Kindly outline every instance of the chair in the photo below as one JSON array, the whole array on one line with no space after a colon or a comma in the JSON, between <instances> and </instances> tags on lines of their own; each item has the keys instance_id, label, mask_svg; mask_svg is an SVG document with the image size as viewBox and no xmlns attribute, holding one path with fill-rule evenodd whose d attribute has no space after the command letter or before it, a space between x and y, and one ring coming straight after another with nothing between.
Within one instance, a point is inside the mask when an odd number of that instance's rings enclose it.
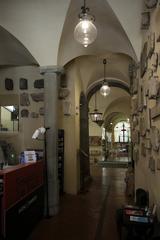
<instances>
[{"instance_id":1,"label":"chair","mask_svg":"<svg viewBox=\"0 0 160 240\"><path fill-rule=\"evenodd\" d=\"M136 190L136 200L135 205L141 208L149 207L149 195L148 191L143 190L145 189L139 188L137 189Z\"/></svg>"}]
</instances>

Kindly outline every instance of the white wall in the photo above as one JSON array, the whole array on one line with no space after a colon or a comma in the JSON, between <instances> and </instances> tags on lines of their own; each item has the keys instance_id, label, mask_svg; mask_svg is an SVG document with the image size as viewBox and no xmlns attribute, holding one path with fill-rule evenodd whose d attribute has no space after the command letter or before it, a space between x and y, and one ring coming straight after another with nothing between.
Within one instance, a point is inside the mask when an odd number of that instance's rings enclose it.
<instances>
[{"instance_id":1,"label":"white wall","mask_svg":"<svg viewBox=\"0 0 160 240\"><path fill-rule=\"evenodd\" d=\"M141 22L142 2L144 1L140 0L115 0L106 0L110 5L112 9L113 10L125 31L131 43L136 54L138 60L140 59L141 47L141 43L142 35L140 30Z\"/></svg>"},{"instance_id":2,"label":"white wall","mask_svg":"<svg viewBox=\"0 0 160 240\"><path fill-rule=\"evenodd\" d=\"M32 135L37 128L43 126L44 124L44 117L39 115L39 117L37 118L31 118L30 113L33 112L39 113L39 108L44 106L44 102L34 102L31 97L30 94L33 93L43 92L45 90L43 89L35 89L33 84L34 80L41 79L42 79L42 77L39 73L39 68L35 67L14 67L10 68L0 69L0 79L1 77L0 86L0 100L3 105L6 100L7 104L11 105L17 103L17 98L20 105L20 94L25 92L29 94L29 96L30 105L28 106L19 106L20 113L22 109L28 109L29 111L29 117L27 118L21 118L21 114L19 117L19 130L18 134L0 133L0 138L1 140L5 140L12 143L18 155L22 151L23 151L28 148L42 148L43 146L43 141L40 141L32 140ZM28 90L20 90L19 87L19 80L20 78L24 78L28 79ZM13 80L14 84L14 89L10 91L5 89L5 78L10 78ZM14 102L15 97L16 101ZM12 97L15 96L14 98Z\"/></svg>"},{"instance_id":3,"label":"white wall","mask_svg":"<svg viewBox=\"0 0 160 240\"><path fill-rule=\"evenodd\" d=\"M64 21L69 4L71 0L58 0L60 1L52 0L34 0L36 1L15 0L13 1L7 0L0 2L0 25L7 29L11 33L28 49L41 66L50 65L57 65L57 57L60 39Z\"/></svg>"}]
</instances>

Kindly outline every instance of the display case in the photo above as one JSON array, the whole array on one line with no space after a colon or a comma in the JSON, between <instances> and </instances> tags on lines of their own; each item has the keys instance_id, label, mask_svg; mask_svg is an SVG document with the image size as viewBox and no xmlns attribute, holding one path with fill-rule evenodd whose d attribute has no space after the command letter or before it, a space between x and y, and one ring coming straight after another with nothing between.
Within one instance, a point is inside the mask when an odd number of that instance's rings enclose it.
<instances>
[{"instance_id":1,"label":"display case","mask_svg":"<svg viewBox=\"0 0 160 240\"><path fill-rule=\"evenodd\" d=\"M43 163L44 162L40 161L35 163L19 164L15 166L9 167L3 170L0 170L0 232L2 237L7 240L14 239L25 239L33 227L37 222L43 215L44 194L43 187L43 178L44 180L43 171Z\"/></svg>"},{"instance_id":2,"label":"display case","mask_svg":"<svg viewBox=\"0 0 160 240\"><path fill-rule=\"evenodd\" d=\"M58 132L58 172L59 188L59 193L62 194L63 194L64 190L64 131L63 129L59 129Z\"/></svg>"}]
</instances>

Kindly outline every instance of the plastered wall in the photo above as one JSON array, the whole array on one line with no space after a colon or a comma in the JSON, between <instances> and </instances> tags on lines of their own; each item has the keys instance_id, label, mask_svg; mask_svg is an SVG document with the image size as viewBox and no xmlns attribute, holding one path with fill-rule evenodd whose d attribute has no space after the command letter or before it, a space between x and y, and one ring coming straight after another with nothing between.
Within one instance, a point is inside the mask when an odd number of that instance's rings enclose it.
<instances>
[{"instance_id":1,"label":"plastered wall","mask_svg":"<svg viewBox=\"0 0 160 240\"><path fill-rule=\"evenodd\" d=\"M15 149L18 157L20 152L26 149L43 149L43 138L42 141L33 140L32 137L33 134L36 129L44 125L44 117L39 114L39 109L45 105L43 101L37 102L33 101L30 94L35 93L39 93L44 91L43 88L41 89L34 88L34 81L43 78L39 73L39 69L36 67L13 67L11 68L5 68L0 70L0 104L7 104L11 105L18 104L19 106L19 131L14 133L12 132L0 132L0 140L4 140L10 143L12 143ZM22 106L20 102L20 95L23 93L27 93L29 97L29 102L30 102L28 106ZM28 82L28 89L22 91L19 87L19 82L20 78L25 78ZM13 90L6 90L5 85L5 81L6 77L13 80ZM28 117L22 117L20 112L24 109L28 109L29 113ZM38 117L34 119L31 115L32 112L37 113Z\"/></svg>"},{"instance_id":2,"label":"plastered wall","mask_svg":"<svg viewBox=\"0 0 160 240\"><path fill-rule=\"evenodd\" d=\"M149 191L150 205L154 203L157 204L157 213L160 218L160 190L159 186L160 178L160 170L159 166L160 162L160 148L159 150L160 142L159 134L160 130L160 117L158 103L159 105L159 95L160 73L160 43L158 39L160 32L159 28L160 20L160 7L158 4L155 8L148 10L144 5L144 12L148 11L150 19L147 29L141 30L143 35L143 44L142 48L141 57L140 67L135 70L134 73L132 89L132 139L134 148L133 149L133 156L135 163L135 188L141 187Z\"/></svg>"}]
</instances>

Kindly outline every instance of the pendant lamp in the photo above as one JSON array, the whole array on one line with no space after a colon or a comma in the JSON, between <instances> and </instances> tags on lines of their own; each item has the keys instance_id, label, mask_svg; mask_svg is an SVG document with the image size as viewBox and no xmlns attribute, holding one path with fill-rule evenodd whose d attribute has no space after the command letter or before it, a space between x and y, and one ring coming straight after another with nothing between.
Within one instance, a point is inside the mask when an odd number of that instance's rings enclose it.
<instances>
[{"instance_id":1,"label":"pendant lamp","mask_svg":"<svg viewBox=\"0 0 160 240\"><path fill-rule=\"evenodd\" d=\"M98 111L97 107L96 96L96 92L95 95L95 107L94 111L90 113L91 120L94 122L97 122L102 121L102 113Z\"/></svg>"},{"instance_id":2,"label":"pendant lamp","mask_svg":"<svg viewBox=\"0 0 160 240\"><path fill-rule=\"evenodd\" d=\"M105 97L109 95L110 93L110 88L108 84L108 82L105 77L106 75L106 59L103 59L104 71L104 78L103 83L100 89L100 91L101 95Z\"/></svg>"},{"instance_id":3,"label":"pendant lamp","mask_svg":"<svg viewBox=\"0 0 160 240\"><path fill-rule=\"evenodd\" d=\"M79 22L76 26L74 32L74 36L75 40L81 44L85 47L86 47L90 44L94 42L97 36L97 31L96 27L93 22L95 21L95 17L89 14L89 9L90 8L86 7L86 0L84 0L84 6L81 7L81 13L79 15Z\"/></svg>"}]
</instances>

